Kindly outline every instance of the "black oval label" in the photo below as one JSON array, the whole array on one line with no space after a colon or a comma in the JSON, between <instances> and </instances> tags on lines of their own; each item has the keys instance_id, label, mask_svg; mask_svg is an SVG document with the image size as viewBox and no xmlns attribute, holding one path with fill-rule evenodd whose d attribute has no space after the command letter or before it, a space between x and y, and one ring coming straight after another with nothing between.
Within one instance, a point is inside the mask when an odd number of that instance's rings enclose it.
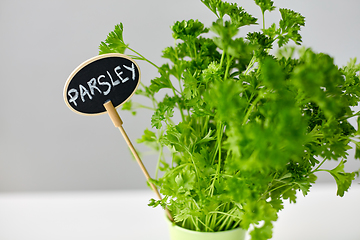
<instances>
[{"instance_id":1,"label":"black oval label","mask_svg":"<svg viewBox=\"0 0 360 240\"><path fill-rule=\"evenodd\" d=\"M77 67L70 75L65 85L64 92L64 98L67 105L70 109L78 113L89 115L105 113L106 111L103 105L107 101L111 100L114 107L118 107L129 99L134 93L140 82L140 70L136 62L126 55L117 53L110 53L97 56L86 61Z\"/></svg>"}]
</instances>

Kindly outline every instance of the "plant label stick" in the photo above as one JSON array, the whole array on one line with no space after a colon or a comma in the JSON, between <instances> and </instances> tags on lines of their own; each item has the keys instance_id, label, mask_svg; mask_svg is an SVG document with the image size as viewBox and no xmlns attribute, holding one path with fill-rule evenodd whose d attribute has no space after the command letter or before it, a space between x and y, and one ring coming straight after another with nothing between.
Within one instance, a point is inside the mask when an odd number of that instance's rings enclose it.
<instances>
[{"instance_id":1,"label":"plant label stick","mask_svg":"<svg viewBox=\"0 0 360 240\"><path fill-rule=\"evenodd\" d=\"M113 105L111 101L107 101L104 105L104 106L108 113L115 127L117 127L120 131L129 147L136 160L144 174L154 192L156 193L157 197L161 200L162 198L158 190L154 184L149 181L151 178L135 149L122 126L123 123L118 113ZM170 220L173 221L173 219L168 209L165 209L167 215Z\"/></svg>"},{"instance_id":2,"label":"plant label stick","mask_svg":"<svg viewBox=\"0 0 360 240\"><path fill-rule=\"evenodd\" d=\"M77 113L85 115L95 115L108 113L115 126L119 129L151 187L159 199L162 199L155 185L149 181L151 178L122 126L123 123L115 108L120 106L132 97L140 82L140 70L136 62L126 55L115 53L110 53L91 58L80 65L71 73L65 85L64 92L64 96L65 102L70 109ZM166 212L170 220L173 220L170 213L166 208Z\"/></svg>"}]
</instances>

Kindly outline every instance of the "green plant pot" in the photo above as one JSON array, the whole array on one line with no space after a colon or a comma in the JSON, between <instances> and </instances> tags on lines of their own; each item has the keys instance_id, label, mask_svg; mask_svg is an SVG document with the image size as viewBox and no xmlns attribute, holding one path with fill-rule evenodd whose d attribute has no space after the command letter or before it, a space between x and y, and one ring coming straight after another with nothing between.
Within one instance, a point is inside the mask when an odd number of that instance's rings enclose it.
<instances>
[{"instance_id":1,"label":"green plant pot","mask_svg":"<svg viewBox=\"0 0 360 240\"><path fill-rule=\"evenodd\" d=\"M232 230L217 232L201 232L189 230L178 226L174 224L166 218L169 226L170 240L244 240L245 238L246 230L240 229L242 228L237 228Z\"/></svg>"}]
</instances>

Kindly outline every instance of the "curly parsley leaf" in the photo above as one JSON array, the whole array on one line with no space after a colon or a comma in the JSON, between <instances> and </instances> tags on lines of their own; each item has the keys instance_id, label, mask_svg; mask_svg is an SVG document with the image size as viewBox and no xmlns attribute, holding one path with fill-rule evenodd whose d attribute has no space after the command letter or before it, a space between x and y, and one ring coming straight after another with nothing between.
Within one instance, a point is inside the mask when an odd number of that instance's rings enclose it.
<instances>
[{"instance_id":1,"label":"curly parsley leaf","mask_svg":"<svg viewBox=\"0 0 360 240\"><path fill-rule=\"evenodd\" d=\"M299 33L301 27L306 25L305 24L305 19L301 14L289 9L279 9L279 10L281 14L281 19L279 23L280 30L281 30L279 35L278 38L278 46L281 47L288 43L290 39L294 41L296 44L300 45L302 41L302 37Z\"/></svg>"},{"instance_id":2,"label":"curly parsley leaf","mask_svg":"<svg viewBox=\"0 0 360 240\"><path fill-rule=\"evenodd\" d=\"M257 20L258 19L254 17L248 13L241 7L239 7L236 3L232 3L222 2L218 5L217 9L220 14L220 18L224 18L225 14L229 16L232 24L237 28L248 25L256 24Z\"/></svg>"},{"instance_id":3,"label":"curly parsley leaf","mask_svg":"<svg viewBox=\"0 0 360 240\"><path fill-rule=\"evenodd\" d=\"M163 101L158 103L158 106L151 118L151 123L152 127L159 129L162 127L162 122L164 121L168 121L173 117L175 104L176 104L176 101L174 97L170 97L167 95L166 95L163 100Z\"/></svg>"},{"instance_id":4,"label":"curly parsley leaf","mask_svg":"<svg viewBox=\"0 0 360 240\"><path fill-rule=\"evenodd\" d=\"M260 7L263 14L267 11L271 12L272 11L276 8L273 4L275 3L271 0L254 0L257 6L258 5Z\"/></svg>"},{"instance_id":5,"label":"curly parsley leaf","mask_svg":"<svg viewBox=\"0 0 360 240\"><path fill-rule=\"evenodd\" d=\"M232 3L224 2L220 0L201 0L209 9L217 15L219 19L223 19L226 14L230 17L231 23L235 27L237 28L248 25L257 24L257 18L254 17L248 13L241 7L238 6L237 3Z\"/></svg>"},{"instance_id":6,"label":"curly parsley leaf","mask_svg":"<svg viewBox=\"0 0 360 240\"><path fill-rule=\"evenodd\" d=\"M261 49L271 49L272 47L273 40L266 36L262 33L258 32L250 32L249 34L248 32L246 39L248 39L251 43L255 45L256 44L261 46Z\"/></svg>"},{"instance_id":7,"label":"curly parsley leaf","mask_svg":"<svg viewBox=\"0 0 360 240\"><path fill-rule=\"evenodd\" d=\"M173 32L173 38L176 39L180 39L185 41L189 39L197 38L200 35L209 31L209 29L205 28L203 23L202 23L197 20L189 19L191 20L186 21L186 20L180 21L182 22L177 21L171 28Z\"/></svg>"},{"instance_id":8,"label":"curly parsley leaf","mask_svg":"<svg viewBox=\"0 0 360 240\"><path fill-rule=\"evenodd\" d=\"M299 88L306 97L317 104L321 109L326 117L337 116L342 110L349 111L348 108L343 109L343 91L341 87L344 83L344 79L341 74L338 68L334 63L332 58L329 55L321 53L317 54L307 48L300 57L300 64L294 68L292 75L292 80L294 85Z\"/></svg>"},{"instance_id":9,"label":"curly parsley leaf","mask_svg":"<svg viewBox=\"0 0 360 240\"><path fill-rule=\"evenodd\" d=\"M214 40L215 44L221 49L226 50L231 43L232 42L232 38L237 34L239 30L236 26L231 24L230 21L225 21L225 23L222 19L218 19L215 23L214 21L212 25L209 29L220 37L215 37Z\"/></svg>"}]
</instances>

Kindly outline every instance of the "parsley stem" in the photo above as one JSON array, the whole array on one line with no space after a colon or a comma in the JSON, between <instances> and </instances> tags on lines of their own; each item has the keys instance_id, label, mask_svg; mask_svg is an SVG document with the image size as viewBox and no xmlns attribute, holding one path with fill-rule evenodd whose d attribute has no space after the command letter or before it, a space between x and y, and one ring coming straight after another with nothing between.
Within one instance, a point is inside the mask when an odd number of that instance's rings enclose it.
<instances>
[{"instance_id":1,"label":"parsley stem","mask_svg":"<svg viewBox=\"0 0 360 240\"><path fill-rule=\"evenodd\" d=\"M216 157L216 153L218 153L217 156L218 156L218 160L216 172L213 178L212 179L211 185L209 187L209 192L210 196L213 196L215 185L215 181L219 180L219 176L220 174L222 161L221 160L222 156L221 154L222 148L221 148L223 133L224 126L220 120L217 125L217 141L215 154L214 159L214 161Z\"/></svg>"},{"instance_id":2,"label":"parsley stem","mask_svg":"<svg viewBox=\"0 0 360 240\"><path fill-rule=\"evenodd\" d=\"M265 29L265 13L266 12L262 11L262 15L263 25L263 32Z\"/></svg>"},{"instance_id":3,"label":"parsley stem","mask_svg":"<svg viewBox=\"0 0 360 240\"><path fill-rule=\"evenodd\" d=\"M143 60L149 63L158 69L160 69L156 64L149 60L139 53L133 49L129 47L127 47L128 49L135 53L143 59L141 60Z\"/></svg>"},{"instance_id":4,"label":"parsley stem","mask_svg":"<svg viewBox=\"0 0 360 240\"><path fill-rule=\"evenodd\" d=\"M217 173L218 175L220 171L221 159L221 148L223 132L223 125L221 121L219 121L218 126L218 135L217 139L218 149L219 153L218 151L218 168Z\"/></svg>"},{"instance_id":5,"label":"parsley stem","mask_svg":"<svg viewBox=\"0 0 360 240\"><path fill-rule=\"evenodd\" d=\"M288 183L281 185L272 189L271 189L263 194L262 195L259 200L268 194L278 189L286 186L290 184ZM284 190L281 194L283 194L293 187L291 183L290 182L291 186L290 187Z\"/></svg>"},{"instance_id":6,"label":"parsley stem","mask_svg":"<svg viewBox=\"0 0 360 240\"><path fill-rule=\"evenodd\" d=\"M151 110L155 111L155 108L143 105L144 104L136 104L136 108L142 108Z\"/></svg>"},{"instance_id":7,"label":"parsley stem","mask_svg":"<svg viewBox=\"0 0 360 240\"><path fill-rule=\"evenodd\" d=\"M208 114L205 118L205 121L203 125L200 126L205 126L203 128L202 135L205 135L208 131L208 124L210 120L210 116Z\"/></svg>"},{"instance_id":8,"label":"parsley stem","mask_svg":"<svg viewBox=\"0 0 360 240\"><path fill-rule=\"evenodd\" d=\"M254 56L253 56L246 70L245 71L245 75L247 75L249 70L252 68L256 61L256 57Z\"/></svg>"},{"instance_id":9,"label":"parsley stem","mask_svg":"<svg viewBox=\"0 0 360 240\"><path fill-rule=\"evenodd\" d=\"M323 165L323 164L326 160L327 159L323 159L323 161L316 167L317 168L310 173L313 173L318 171L322 171L318 169Z\"/></svg>"},{"instance_id":10,"label":"parsley stem","mask_svg":"<svg viewBox=\"0 0 360 240\"><path fill-rule=\"evenodd\" d=\"M225 50L224 52L223 50L220 62L220 70L222 68L225 54Z\"/></svg>"},{"instance_id":11,"label":"parsley stem","mask_svg":"<svg viewBox=\"0 0 360 240\"><path fill-rule=\"evenodd\" d=\"M256 105L260 100L263 96L262 92L261 94L260 92L257 97L252 103L250 107L249 107L243 120L242 125L243 125L247 122L249 117L251 113L255 107Z\"/></svg>"},{"instance_id":12,"label":"parsley stem","mask_svg":"<svg viewBox=\"0 0 360 240\"><path fill-rule=\"evenodd\" d=\"M180 112L182 119L182 121L185 121L185 117L183 112L183 108L182 110L181 106L179 102L177 102L178 108ZM172 84L171 83L171 87L173 91L174 96L177 96L176 91L176 90Z\"/></svg>"},{"instance_id":13,"label":"parsley stem","mask_svg":"<svg viewBox=\"0 0 360 240\"><path fill-rule=\"evenodd\" d=\"M197 48L195 42L193 42L194 52L194 61L197 57Z\"/></svg>"},{"instance_id":14,"label":"parsley stem","mask_svg":"<svg viewBox=\"0 0 360 240\"><path fill-rule=\"evenodd\" d=\"M158 178L158 174L160 169L160 165L161 159L163 155L163 147L159 142L158 146L159 144L159 155L156 167L155 177L156 181Z\"/></svg>"},{"instance_id":15,"label":"parsley stem","mask_svg":"<svg viewBox=\"0 0 360 240\"><path fill-rule=\"evenodd\" d=\"M225 73L224 80L226 80L228 76L231 63L234 57L230 57L229 55L225 55L227 56L227 63Z\"/></svg>"}]
</instances>

